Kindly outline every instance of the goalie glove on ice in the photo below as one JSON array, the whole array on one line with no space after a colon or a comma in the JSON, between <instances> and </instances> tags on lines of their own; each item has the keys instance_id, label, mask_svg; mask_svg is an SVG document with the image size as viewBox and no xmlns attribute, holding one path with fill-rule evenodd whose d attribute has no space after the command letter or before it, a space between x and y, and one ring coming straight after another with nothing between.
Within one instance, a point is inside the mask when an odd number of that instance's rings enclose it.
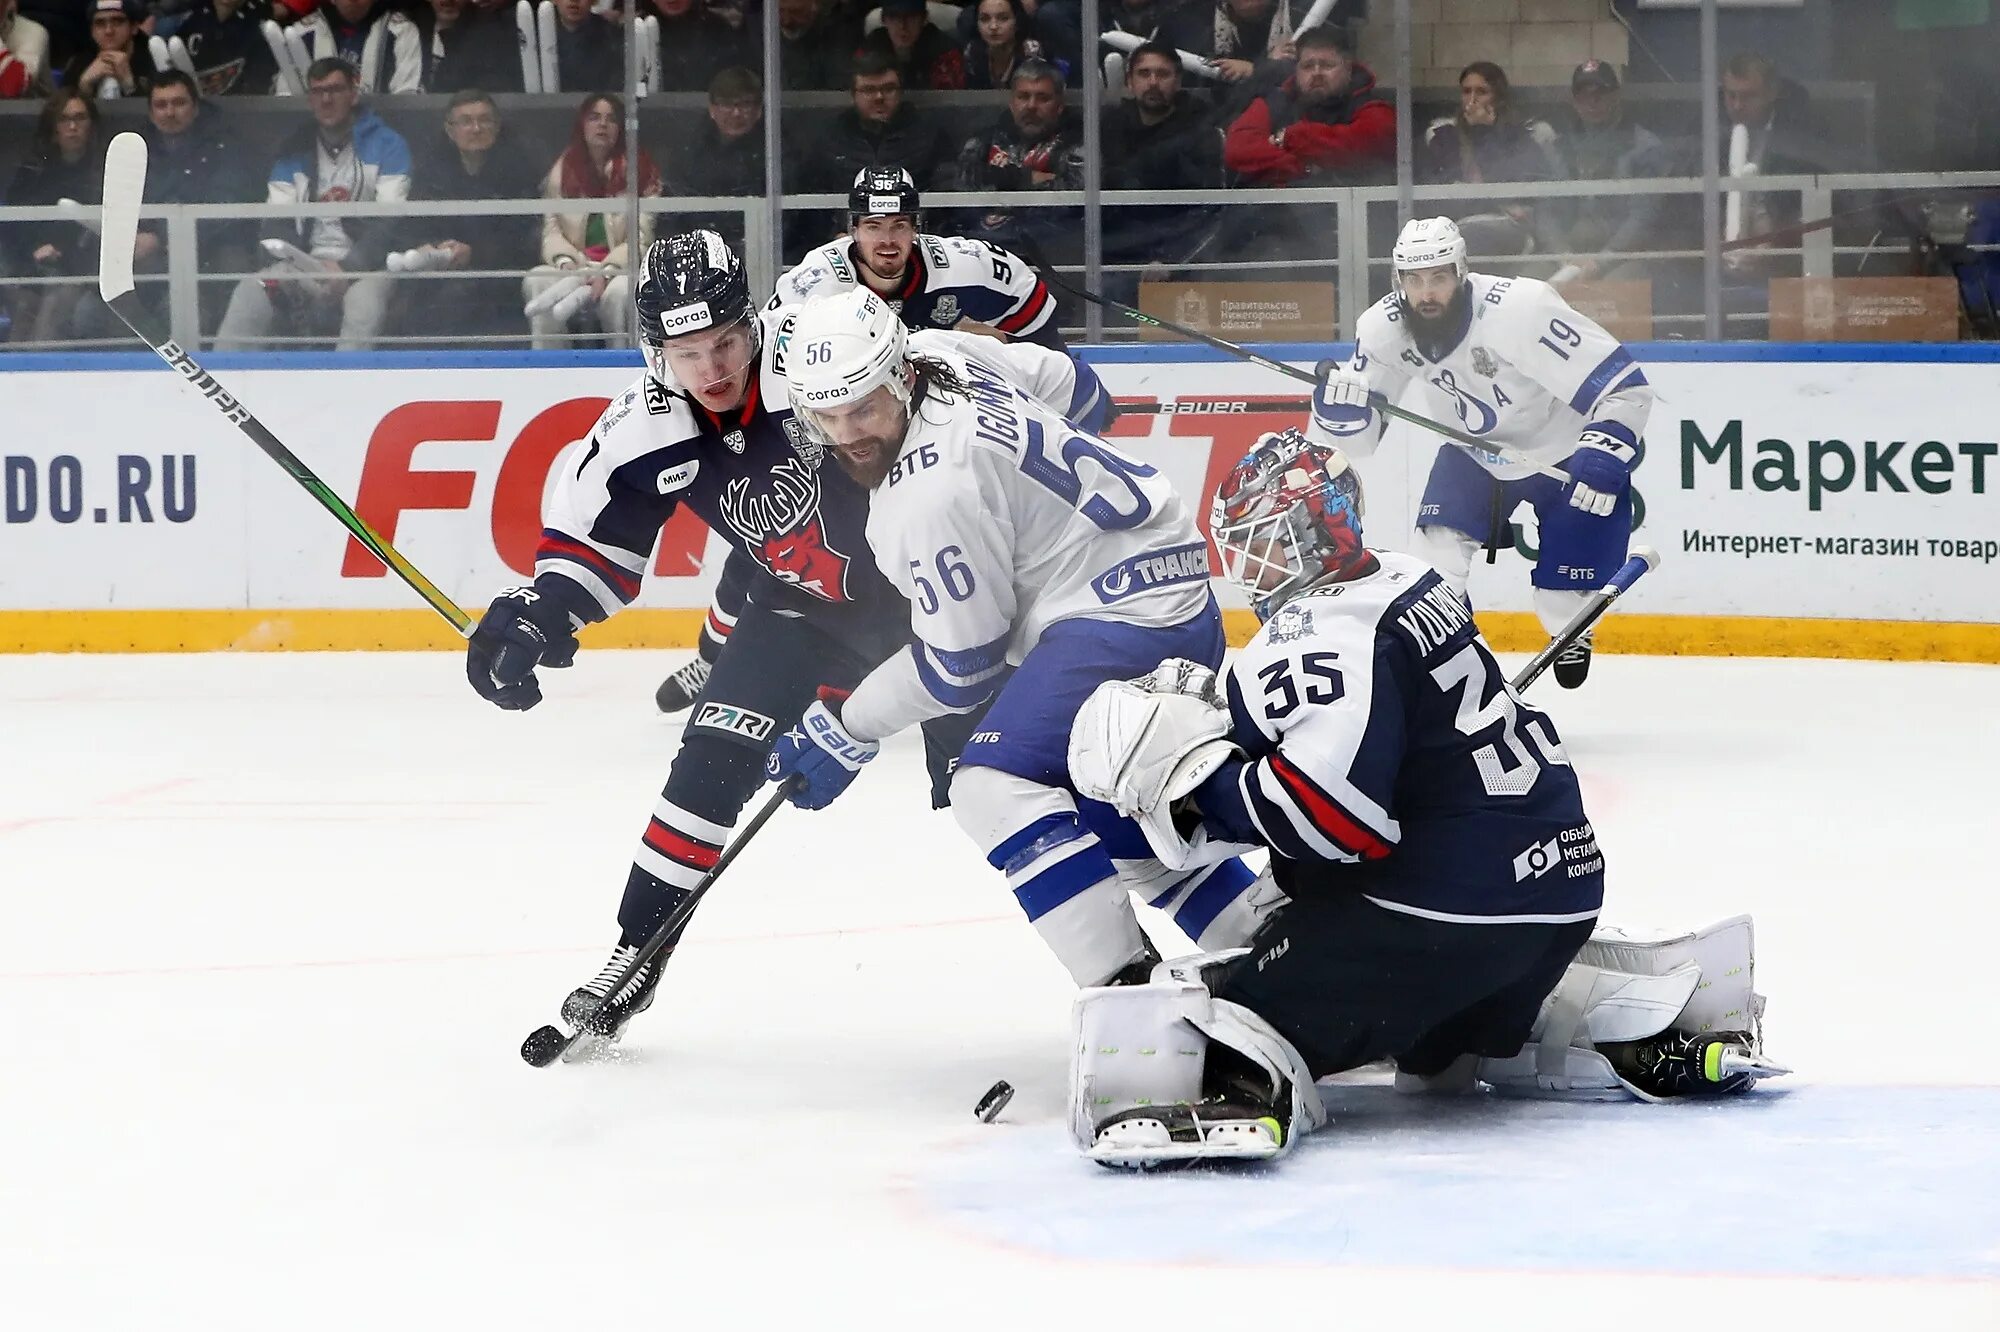
<instances>
[{"instance_id":1,"label":"goalie glove on ice","mask_svg":"<svg viewBox=\"0 0 2000 1332\"><path fill-rule=\"evenodd\" d=\"M541 692L534 672L537 666L570 667L579 646L573 632L571 617L559 599L530 585L510 589L494 599L467 643L467 672L470 683L482 697L506 710L528 710L541 701Z\"/></svg>"},{"instance_id":2,"label":"goalie glove on ice","mask_svg":"<svg viewBox=\"0 0 2000 1332\"><path fill-rule=\"evenodd\" d=\"M845 691L821 690L821 700L810 705L796 726L780 736L766 762L767 776L773 780L798 779L789 799L795 806L807 809L823 809L846 790L862 767L879 753L880 742L859 740L850 735L828 702L838 703L846 697Z\"/></svg>"},{"instance_id":3,"label":"goalie glove on ice","mask_svg":"<svg viewBox=\"0 0 2000 1332\"><path fill-rule=\"evenodd\" d=\"M1636 443L1623 428L1613 425L1592 425L1582 430L1576 451L1559 466L1573 478L1567 496L1569 505L1596 516L1608 516L1630 488L1632 467L1637 455Z\"/></svg>"}]
</instances>

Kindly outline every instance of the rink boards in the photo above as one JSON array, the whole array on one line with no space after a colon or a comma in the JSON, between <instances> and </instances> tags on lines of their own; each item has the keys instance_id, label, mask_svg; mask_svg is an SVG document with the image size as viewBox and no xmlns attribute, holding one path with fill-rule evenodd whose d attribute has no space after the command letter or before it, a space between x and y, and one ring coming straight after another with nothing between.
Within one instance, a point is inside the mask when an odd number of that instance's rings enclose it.
<instances>
[{"instance_id":1,"label":"rink boards","mask_svg":"<svg viewBox=\"0 0 2000 1332\"><path fill-rule=\"evenodd\" d=\"M1660 395L1637 474L1638 535L1666 558L1600 634L1605 649L1647 652L2000 660L2000 378L1988 347L1650 345L1634 350ZM454 634L204 401L148 356L25 357L1 363L0 651L447 647ZM529 573L551 466L638 373L635 356L497 354L215 357L208 364L238 398L434 582L470 611ZM1162 468L1203 513L1215 483L1261 432L1297 423L1304 384L1197 348L1150 346L1094 350L1089 356L1120 401L1155 408L1126 415L1110 432L1131 453ZM693 641L722 547L690 513L666 525L639 606L592 633L599 645L685 646ZM1400 423L1364 461L1370 544L1405 547L1437 442ZM1521 511L1511 545L1477 564L1471 588L1489 635L1502 649L1536 646L1526 574L1536 546L1531 514ZM1278 353L1303 369L1334 349L1298 346ZM1242 634L1250 625L1239 598L1220 588Z\"/></svg>"}]
</instances>

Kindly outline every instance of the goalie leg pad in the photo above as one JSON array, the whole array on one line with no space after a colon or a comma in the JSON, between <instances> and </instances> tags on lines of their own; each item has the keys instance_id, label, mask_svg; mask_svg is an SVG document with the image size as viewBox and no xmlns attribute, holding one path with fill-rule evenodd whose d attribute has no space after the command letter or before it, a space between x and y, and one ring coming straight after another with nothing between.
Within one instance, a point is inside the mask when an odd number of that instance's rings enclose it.
<instances>
[{"instance_id":1,"label":"goalie leg pad","mask_svg":"<svg viewBox=\"0 0 2000 1332\"><path fill-rule=\"evenodd\" d=\"M1204 1159L1272 1159L1288 1152L1297 1136L1323 1125L1326 1116L1302 1057L1269 1024L1245 1007L1214 999L1200 982L1203 957L1162 964L1149 985L1084 989L1075 1003L1070 1119L1071 1136L1084 1154L1110 1167L1139 1168Z\"/></svg>"},{"instance_id":2,"label":"goalie leg pad","mask_svg":"<svg viewBox=\"0 0 2000 1332\"><path fill-rule=\"evenodd\" d=\"M1503 1094L1552 1098L1661 1100L1620 1073L1599 1047L1721 1032L1732 1034L1730 1064L1747 1076L1734 1086L1746 1088L1759 1076L1776 1076L1789 1070L1762 1057L1760 1032L1763 998L1754 992L1754 931L1748 915L1728 919L1689 934L1662 938L1638 938L1614 929L1599 930L1581 950L1543 1006L1528 1044L1515 1057L1481 1060L1477 1076Z\"/></svg>"}]
</instances>

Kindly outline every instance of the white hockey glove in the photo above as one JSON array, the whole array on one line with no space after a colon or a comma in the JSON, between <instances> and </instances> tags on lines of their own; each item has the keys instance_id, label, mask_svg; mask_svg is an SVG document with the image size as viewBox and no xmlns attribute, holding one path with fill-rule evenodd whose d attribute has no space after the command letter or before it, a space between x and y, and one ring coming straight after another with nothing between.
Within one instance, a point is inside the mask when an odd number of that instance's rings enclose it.
<instances>
[{"instance_id":1,"label":"white hockey glove","mask_svg":"<svg viewBox=\"0 0 2000 1332\"><path fill-rule=\"evenodd\" d=\"M1632 463L1636 458L1636 449L1608 432L1595 428L1587 428L1580 434L1577 450L1560 465L1573 478L1567 498L1570 505L1594 516L1608 516L1630 488Z\"/></svg>"},{"instance_id":2,"label":"white hockey glove","mask_svg":"<svg viewBox=\"0 0 2000 1332\"><path fill-rule=\"evenodd\" d=\"M1072 779L1079 794L1112 805L1119 814L1136 820L1156 856L1171 867L1184 868L1215 857L1203 855L1203 837L1190 841L1174 824L1173 803L1191 792L1225 762L1240 752L1227 737L1231 725L1228 710L1207 694L1148 691L1143 682L1113 681L1100 685L1086 701L1073 724L1067 757Z\"/></svg>"},{"instance_id":3,"label":"white hockey glove","mask_svg":"<svg viewBox=\"0 0 2000 1332\"><path fill-rule=\"evenodd\" d=\"M1187 659L1169 658L1151 672L1130 682L1149 693L1186 695L1202 699L1212 705L1221 706L1216 687L1217 678L1214 670Z\"/></svg>"},{"instance_id":4,"label":"white hockey glove","mask_svg":"<svg viewBox=\"0 0 2000 1332\"><path fill-rule=\"evenodd\" d=\"M1339 444L1358 454L1372 451L1374 440L1369 434L1376 424L1374 411L1370 404L1370 385L1366 377L1338 362L1328 360L1320 363L1316 369L1319 381L1314 390L1308 437L1319 443Z\"/></svg>"}]
</instances>

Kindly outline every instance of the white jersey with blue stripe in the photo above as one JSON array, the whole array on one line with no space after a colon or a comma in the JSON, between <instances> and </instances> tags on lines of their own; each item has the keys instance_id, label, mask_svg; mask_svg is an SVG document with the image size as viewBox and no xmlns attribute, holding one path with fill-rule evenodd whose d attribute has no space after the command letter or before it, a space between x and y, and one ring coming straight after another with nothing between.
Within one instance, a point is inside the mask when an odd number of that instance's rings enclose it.
<instances>
[{"instance_id":1,"label":"white jersey with blue stripe","mask_svg":"<svg viewBox=\"0 0 2000 1332\"><path fill-rule=\"evenodd\" d=\"M1361 314L1350 369L1366 377L1372 388L1396 403L1413 379L1425 385L1422 411L1542 465L1555 465L1575 451L1582 430L1595 428L1635 447L1644 431L1655 395L1645 375L1619 340L1568 305L1545 281L1470 274L1469 310L1461 337L1439 357L1428 355L1410 334L1409 321L1393 293ZM1533 466L1493 450L1466 449L1483 467L1504 481L1532 474ZM1339 438L1349 453L1366 454L1388 423L1384 417L1372 429Z\"/></svg>"},{"instance_id":2,"label":"white jersey with blue stripe","mask_svg":"<svg viewBox=\"0 0 2000 1332\"><path fill-rule=\"evenodd\" d=\"M1102 414L1106 399L1101 381L1065 354L1031 342L1006 342L980 334L950 330L925 330L908 334L908 353L915 356L935 356L941 353L955 353L981 363L1072 422L1086 424Z\"/></svg>"},{"instance_id":3,"label":"white jersey with blue stripe","mask_svg":"<svg viewBox=\"0 0 2000 1332\"><path fill-rule=\"evenodd\" d=\"M1208 549L1184 503L1159 471L1084 433L985 360L925 345L928 335L917 335L912 346L963 379L968 393L928 391L917 403L893 470L871 496L867 539L882 573L910 599L914 645L865 679L842 710L851 732L876 739L934 715L973 708L992 694L1007 663L1020 661L1053 623L1084 618L1141 626L1181 625L1210 606Z\"/></svg>"}]
</instances>

